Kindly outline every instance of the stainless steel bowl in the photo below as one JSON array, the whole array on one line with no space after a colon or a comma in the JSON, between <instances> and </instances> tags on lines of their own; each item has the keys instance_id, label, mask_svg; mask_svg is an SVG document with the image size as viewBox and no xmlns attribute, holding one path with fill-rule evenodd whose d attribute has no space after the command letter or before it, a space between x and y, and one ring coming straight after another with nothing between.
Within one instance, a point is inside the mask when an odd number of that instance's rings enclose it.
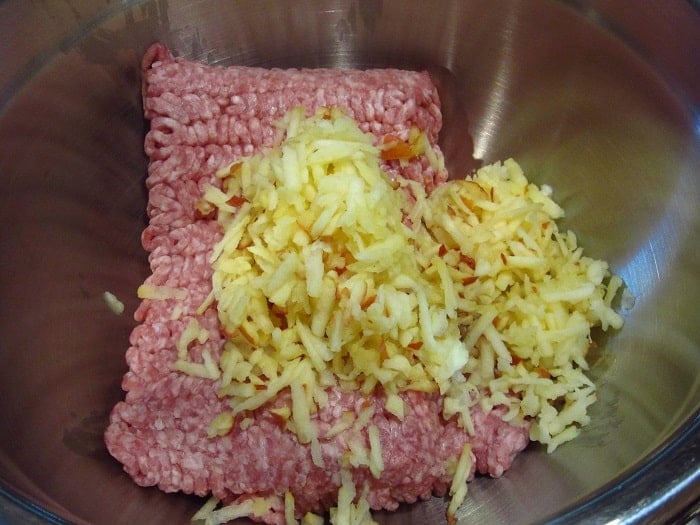
<instances>
[{"instance_id":1,"label":"stainless steel bowl","mask_svg":"<svg viewBox=\"0 0 700 525\"><path fill-rule=\"evenodd\" d=\"M74 0L31 2L5 0L0 9L0 523L185 523L200 502L194 498L135 487L107 453L101 439L109 409L118 399L137 286L148 273L139 237L145 222L145 158L141 150L144 131L139 92L139 58L149 43L160 39L181 55L214 63L277 66L398 66L428 69L440 85L446 122L441 141L454 177L484 163L513 156L534 181L551 184L568 212L567 221L591 255L608 259L637 299L621 332L604 338L605 348L595 355L593 373L600 387L600 401L592 410L593 422L578 439L550 455L532 446L501 480L477 479L460 513L464 523L602 522L633 523L681 520L696 511L700 494L700 321L700 258L700 15L696 6L681 0L612 1L472 0L435 2L374 0L107 1ZM444 503L436 499L379 517L385 523L443 523ZM125 315L112 314L101 297L109 289L126 303Z\"/></svg>"}]
</instances>

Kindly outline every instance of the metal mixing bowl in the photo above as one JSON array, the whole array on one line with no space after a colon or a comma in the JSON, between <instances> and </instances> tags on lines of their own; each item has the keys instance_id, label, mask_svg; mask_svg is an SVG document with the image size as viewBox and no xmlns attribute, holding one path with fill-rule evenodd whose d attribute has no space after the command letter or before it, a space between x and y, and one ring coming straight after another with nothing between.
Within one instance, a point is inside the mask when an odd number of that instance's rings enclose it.
<instances>
[{"instance_id":1,"label":"metal mixing bowl","mask_svg":"<svg viewBox=\"0 0 700 525\"><path fill-rule=\"evenodd\" d=\"M110 407L122 397L120 383L136 299L134 291L149 271L139 236L145 222L145 157L141 150L145 127L140 105L139 57L152 41L161 40L179 54L213 63L276 66L397 66L428 69L439 84L446 114L442 143L453 176L462 176L477 165L514 156L534 182L550 184L567 211L565 226L574 228L589 254L609 260L637 299L621 332L602 338L604 348L594 355L593 371L601 396L592 411L593 422L577 440L548 455L538 447L530 447L501 480L478 478L459 514L465 523L601 522L633 523L683 520L695 511L700 495L700 322L696 319L700 302L700 117L700 17L696 5L680 0L611 1L461 0L435 2L375 0L106 1L5 1L0 7L0 523L185 524L200 500L136 487L107 452L101 440ZM444 502L434 499L378 518L385 523L444 523ZM127 304L121 317L110 311L101 297L109 289Z\"/></svg>"}]
</instances>

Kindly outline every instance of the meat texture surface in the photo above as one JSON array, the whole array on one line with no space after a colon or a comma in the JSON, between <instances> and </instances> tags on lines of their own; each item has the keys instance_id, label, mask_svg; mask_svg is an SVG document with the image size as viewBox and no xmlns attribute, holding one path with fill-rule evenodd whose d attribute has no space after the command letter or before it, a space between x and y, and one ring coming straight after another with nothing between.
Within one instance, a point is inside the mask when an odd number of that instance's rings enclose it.
<instances>
[{"instance_id":1,"label":"meat texture surface","mask_svg":"<svg viewBox=\"0 0 700 525\"><path fill-rule=\"evenodd\" d=\"M395 70L351 71L345 70L272 70L238 67L214 67L173 57L165 47L156 43L147 51L143 63L143 95L145 116L152 123L144 144L150 161L147 179L149 223L141 236L152 271L145 284L177 288L180 292L167 299L144 299L134 315L139 324L132 332L126 358L129 369L121 382L127 397L115 406L104 438L110 452L140 486L156 486L165 491L213 495L227 502L251 496L279 496L290 490L295 498L297 512L326 509L334 503L340 483L339 459L351 445L369 447L366 427L330 432L344 414L374 408L370 423L379 429L384 470L376 479L365 465L352 470L357 486L369 485L368 499L373 509L394 509L400 503L445 494L451 481L448 471L466 443L472 443L472 470L499 477L528 442L528 428L503 422L497 410L487 414L476 408L471 409L476 434L470 436L454 422L441 418L441 399L437 395L409 392L401 394L408 409L402 422L385 410L382 394L365 397L356 392L329 391L329 403L312 416L319 433L324 469L314 465L309 446L300 444L271 409L289 402L286 392L269 405L248 414L246 426L236 424L230 433L212 438L206 433L212 419L229 405L216 395L216 382L171 371L182 332L193 317L210 333L207 342L192 344L188 350L190 359L197 362L206 348L217 361L224 342L214 306L199 315L196 311L211 290L211 267L207 258L221 235L217 221L199 217L194 210L206 183L215 184L215 172L239 158L272 147L279 137L274 123L293 107L304 106L309 113L322 106L340 106L380 143L385 134L406 138L412 125L425 132L436 149L441 122L438 93L427 74ZM428 190L445 180L445 172L428 167L426 159L417 159L403 166L388 161L384 168L394 176L420 181ZM284 523L284 515L274 509L259 518L270 523Z\"/></svg>"}]
</instances>

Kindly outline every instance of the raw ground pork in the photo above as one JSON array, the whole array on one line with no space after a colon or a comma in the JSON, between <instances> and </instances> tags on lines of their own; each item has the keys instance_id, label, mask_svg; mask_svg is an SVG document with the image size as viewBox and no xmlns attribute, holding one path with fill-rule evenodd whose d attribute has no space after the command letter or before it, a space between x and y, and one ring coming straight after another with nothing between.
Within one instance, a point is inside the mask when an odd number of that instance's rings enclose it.
<instances>
[{"instance_id":1,"label":"raw ground pork","mask_svg":"<svg viewBox=\"0 0 700 525\"><path fill-rule=\"evenodd\" d=\"M227 408L227 399L218 399L213 382L169 370L177 355L176 343L192 316L211 333L208 342L190 346L190 359L197 361L206 347L217 361L223 342L215 307L198 316L196 310L211 289L208 255L221 234L216 220L198 218L194 210L205 183L214 183L215 171L241 157L273 145L275 134L273 123L294 106L302 105L310 111L321 106L340 106L380 140L385 133L406 137L411 125L419 126L435 145L441 122L438 94L427 74L393 70L357 71L323 70L269 70L237 67L220 68L175 58L158 43L149 49L143 60L143 91L145 115L152 125L144 143L150 162L147 180L149 224L142 235L152 272L146 283L187 289L186 299L144 300L134 315L140 324L134 329L126 356L129 369L122 382L127 397L114 408L105 436L107 448L139 485L200 495L212 494L228 502L247 495L282 495L288 489L294 494L297 512L321 511L334 504L340 482L338 459L347 450L349 440L358 440L368 447L366 431L349 429L329 439L326 433L344 411L358 412L372 403L376 409L371 422L379 429L385 468L378 480L365 468L354 469L353 476L359 487L366 481L371 489L367 498L374 509L394 509L400 504L447 493L451 479L446 470L446 460L458 457L465 442L472 442L473 470L499 477L528 442L528 428L503 423L497 411L485 415L478 407L471 411L477 435L469 436L453 422L440 418L441 402L438 396L409 392L402 395L409 409L403 422L383 410L384 400L380 394L365 398L356 393L329 392L331 402L313 417L318 426L325 469L313 465L309 446L301 445L266 406L250 414L253 423L243 431L239 426L223 437L209 438L206 431L212 418ZM445 180L445 173L429 168L424 158L404 166L386 163L391 174L419 180L429 189ZM284 523L281 499L278 507L261 518L270 523ZM283 394L273 405L287 402Z\"/></svg>"}]
</instances>

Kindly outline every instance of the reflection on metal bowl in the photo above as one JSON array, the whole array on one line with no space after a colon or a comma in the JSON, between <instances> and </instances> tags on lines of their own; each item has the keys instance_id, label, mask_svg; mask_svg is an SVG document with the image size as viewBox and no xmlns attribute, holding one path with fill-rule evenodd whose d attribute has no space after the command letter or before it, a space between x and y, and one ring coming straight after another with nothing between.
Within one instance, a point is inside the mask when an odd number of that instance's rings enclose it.
<instances>
[{"instance_id":1,"label":"reflection on metal bowl","mask_svg":"<svg viewBox=\"0 0 700 525\"><path fill-rule=\"evenodd\" d=\"M695 318L700 298L698 243L700 236L700 70L700 14L690 2L653 0L635 4L619 1L477 0L431 3L415 0L185 1L163 0L95 3L84 0L58 2L6 1L0 5L0 306L0 523L185 523L201 502L195 498L136 487L106 451L101 438L109 409L121 396L120 383L136 299L134 291L149 271L139 237L145 222L145 157L141 151L145 125L140 108L139 60L147 46L158 39L183 56L213 63L276 66L397 66L430 70L441 91L445 121L441 143L452 175L461 177L478 165L514 156L535 182L551 184L567 212L566 226L575 229L589 254L609 260L637 299L622 331L608 338L592 364L601 399L592 410L593 421L577 440L549 455L532 446L501 480L476 479L460 514L464 523L658 522L684 519L696 510L700 493L700 325ZM377 516L382 523L444 523L444 501L436 499ZM126 315L116 316L103 304L102 291L111 290L126 303Z\"/></svg>"}]
</instances>

